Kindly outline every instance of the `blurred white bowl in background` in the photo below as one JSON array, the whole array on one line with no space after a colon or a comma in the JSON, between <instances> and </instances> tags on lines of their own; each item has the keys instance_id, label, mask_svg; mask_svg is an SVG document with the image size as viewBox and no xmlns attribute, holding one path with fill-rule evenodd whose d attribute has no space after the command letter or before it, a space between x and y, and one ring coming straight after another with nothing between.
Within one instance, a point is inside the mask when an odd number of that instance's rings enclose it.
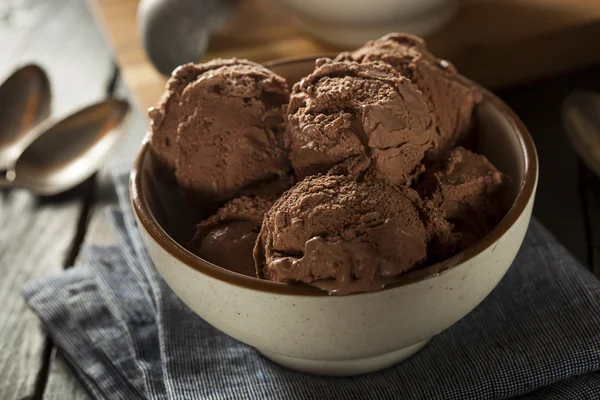
<instances>
[{"instance_id":1,"label":"blurred white bowl in background","mask_svg":"<svg viewBox=\"0 0 600 400\"><path fill-rule=\"evenodd\" d=\"M357 47L369 40L375 39L391 32L402 32L425 36L437 30L452 18L458 8L460 0L274 0L294 14L294 20L298 27L320 40L336 46Z\"/></svg>"}]
</instances>

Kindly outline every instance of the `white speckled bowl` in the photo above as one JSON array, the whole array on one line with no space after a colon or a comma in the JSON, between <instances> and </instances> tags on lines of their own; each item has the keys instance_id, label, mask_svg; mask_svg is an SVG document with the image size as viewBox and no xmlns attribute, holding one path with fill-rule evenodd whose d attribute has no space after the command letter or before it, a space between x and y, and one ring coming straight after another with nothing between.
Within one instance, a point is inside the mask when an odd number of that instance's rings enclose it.
<instances>
[{"instance_id":1,"label":"white speckled bowl","mask_svg":"<svg viewBox=\"0 0 600 400\"><path fill-rule=\"evenodd\" d=\"M163 217L168 189L157 182L147 144L141 148L131 174L131 198L143 238L156 267L176 294L203 319L227 334L255 348L268 358L292 369L326 375L351 375L375 371L392 365L413 355L433 337L458 321L471 311L492 291L510 266L522 242L530 220L537 181L537 156L531 137L522 123L506 105L487 91L485 101L476 111L476 119L479 127L478 150L487 156L498 168L514 179L514 203L504 219L479 243L447 261L405 275L401 281L378 292L343 296L332 296L308 286L295 286L260 280L233 273L194 256L167 234ZM314 58L276 61L268 65L293 83L314 69Z\"/></svg>"}]
</instances>

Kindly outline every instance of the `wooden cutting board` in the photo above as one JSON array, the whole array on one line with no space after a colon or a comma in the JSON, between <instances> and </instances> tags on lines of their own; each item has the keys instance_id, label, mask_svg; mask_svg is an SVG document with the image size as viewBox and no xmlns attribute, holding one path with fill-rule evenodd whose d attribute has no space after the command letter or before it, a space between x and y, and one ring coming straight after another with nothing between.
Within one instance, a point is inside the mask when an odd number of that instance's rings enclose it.
<instances>
[{"instance_id":1,"label":"wooden cutting board","mask_svg":"<svg viewBox=\"0 0 600 400\"><path fill-rule=\"evenodd\" d=\"M453 62L461 73L489 88L496 89L519 84L600 63L600 0L464 0L463 5L454 19L440 31L428 38L428 44L434 53ZM223 30L213 35L205 60L220 57L239 57L261 62L277 58L328 53L337 50L316 41L301 32L290 23L290 15L268 0L242 0L236 14ZM142 107L146 108L154 104L163 90L166 77L159 74L148 61L137 35L136 18L137 0L90 0L115 50L115 54L125 80Z\"/></svg>"}]
</instances>

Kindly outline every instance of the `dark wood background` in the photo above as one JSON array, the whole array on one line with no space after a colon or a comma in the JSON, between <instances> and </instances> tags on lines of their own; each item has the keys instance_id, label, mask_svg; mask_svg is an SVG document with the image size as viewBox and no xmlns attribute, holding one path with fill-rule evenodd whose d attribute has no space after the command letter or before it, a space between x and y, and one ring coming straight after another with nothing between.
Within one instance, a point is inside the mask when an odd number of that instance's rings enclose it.
<instances>
[{"instance_id":1,"label":"dark wood background","mask_svg":"<svg viewBox=\"0 0 600 400\"><path fill-rule=\"evenodd\" d=\"M111 238L101 210L104 205L114 203L114 195L103 171L79 187L63 195L47 198L37 198L22 190L0 191L0 305L0 388L0 399L84 399L89 397L43 331L38 320L27 308L20 295L20 288L27 281L58 272L76 262L79 248L86 240L110 242ZM0 79L20 64L34 62L41 64L49 73L52 82L54 98L54 116L62 116L78 108L111 95L131 97L116 75L111 51L95 22L85 2L80 0L23 0L15 2L0 1ZM566 139L560 119L560 104L570 91L579 88L600 90L600 65L585 70L519 87L502 90L498 94L519 114L534 136L540 159L540 178L534 215L548 227L582 264L598 273L600 268L600 180L581 164ZM123 145L115 158L131 158L144 133L146 121L143 111L136 108Z\"/></svg>"}]
</instances>

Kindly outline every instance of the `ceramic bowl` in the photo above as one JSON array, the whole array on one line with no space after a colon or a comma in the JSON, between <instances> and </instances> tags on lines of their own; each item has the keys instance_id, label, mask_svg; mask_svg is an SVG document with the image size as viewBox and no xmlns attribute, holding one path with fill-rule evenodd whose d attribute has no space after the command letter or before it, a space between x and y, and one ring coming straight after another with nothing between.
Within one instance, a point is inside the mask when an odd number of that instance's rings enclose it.
<instances>
[{"instance_id":1,"label":"ceramic bowl","mask_svg":"<svg viewBox=\"0 0 600 400\"><path fill-rule=\"evenodd\" d=\"M366 41L378 38L390 32L406 32L421 36L425 36L437 30L450 20L458 8L460 0L373 0L369 1L359 0L277 0L275 1L292 13L294 22L299 28L320 40L337 46L352 47L362 46Z\"/></svg>"},{"instance_id":2,"label":"ceramic bowl","mask_svg":"<svg viewBox=\"0 0 600 400\"><path fill-rule=\"evenodd\" d=\"M161 183L153 169L148 144L143 144L131 173L131 198L141 233L155 266L175 293L202 318L223 332L255 348L267 358L292 369L318 374L343 376L370 372L390 366L413 355L433 337L457 322L477 306L495 287L508 269L521 245L530 220L536 190L538 165L533 141L521 121L507 106L492 94L485 92L485 101L475 111L478 128L478 150L485 155L501 170L513 178L513 204L504 218L490 233L474 246L444 262L404 275L400 281L378 292L333 297L312 287L271 282L236 274L196 257L176 242L178 221L166 217L169 211L178 210L181 221L199 221L194 216L168 201L175 189ZM314 58L275 61L268 65L292 84L314 69ZM191 238L191 232L187 232L179 238Z\"/></svg>"}]
</instances>

